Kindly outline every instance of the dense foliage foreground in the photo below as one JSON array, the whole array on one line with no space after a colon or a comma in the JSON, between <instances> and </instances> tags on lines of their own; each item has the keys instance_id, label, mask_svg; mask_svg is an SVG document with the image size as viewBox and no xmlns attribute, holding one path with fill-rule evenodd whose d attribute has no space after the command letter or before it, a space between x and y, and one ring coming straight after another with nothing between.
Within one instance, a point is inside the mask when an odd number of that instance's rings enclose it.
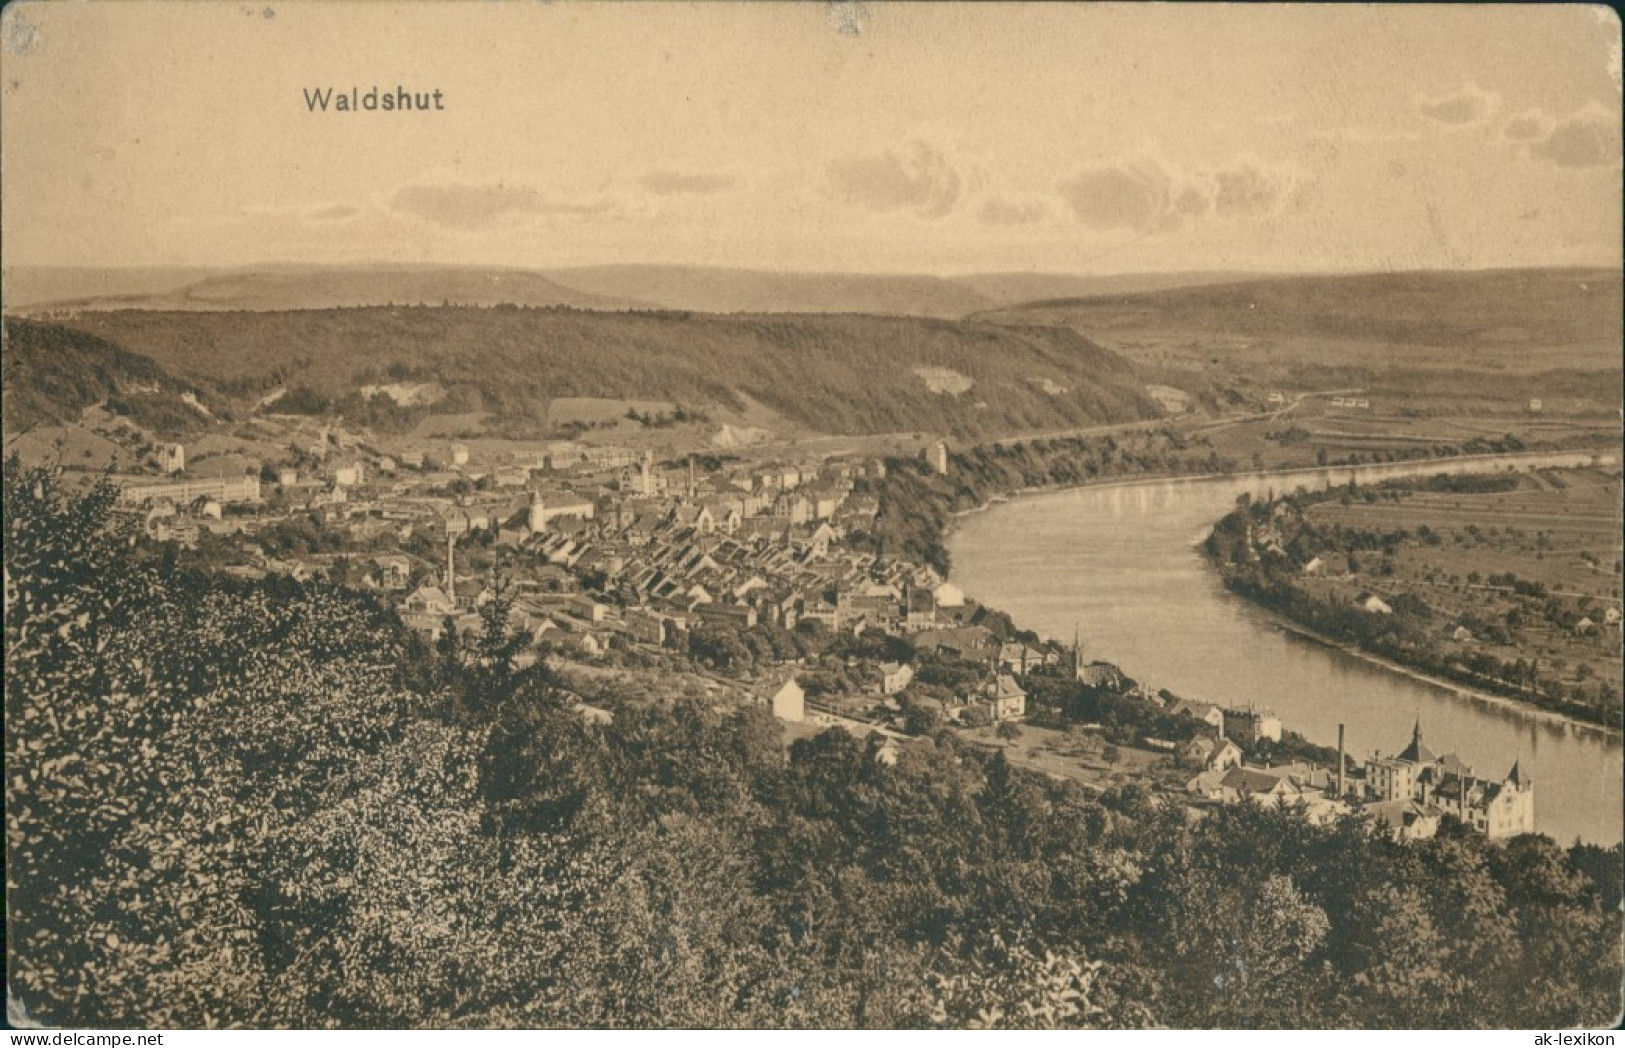
<instances>
[{"instance_id":1,"label":"dense foliage foreground","mask_svg":"<svg viewBox=\"0 0 1625 1048\"><path fill-rule=\"evenodd\" d=\"M690 701L621 706L609 725L585 724L544 668L520 668L521 639L506 635L494 613L479 644L428 651L365 594L271 579L250 585L178 571L112 524L110 490L74 496L49 471L5 467L8 922L12 1002L46 1023L133 1026L1340 1026L1559 1027L1612 1023L1621 1005L1621 852L1527 836L1500 845L1459 833L1412 845L1387 841L1356 820L1316 829L1291 813L1238 807L1196 821L1132 788L1093 799L1074 786L1030 777L943 734L886 762L839 730L783 748L775 722L760 710L718 710Z\"/></svg>"}]
</instances>

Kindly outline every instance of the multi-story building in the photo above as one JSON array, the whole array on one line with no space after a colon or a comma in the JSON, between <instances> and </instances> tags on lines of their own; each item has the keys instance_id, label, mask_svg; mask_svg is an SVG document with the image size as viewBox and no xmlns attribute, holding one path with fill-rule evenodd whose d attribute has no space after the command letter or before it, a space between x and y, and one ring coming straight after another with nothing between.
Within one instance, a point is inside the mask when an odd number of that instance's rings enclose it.
<instances>
[{"instance_id":1,"label":"multi-story building","mask_svg":"<svg viewBox=\"0 0 1625 1048\"><path fill-rule=\"evenodd\" d=\"M1505 778L1498 781L1478 776L1454 754L1436 755L1423 741L1419 720L1407 747L1392 757L1375 756L1364 765L1368 799L1381 804L1404 800L1441 814L1453 815L1465 825L1494 839L1534 832L1534 784L1516 761Z\"/></svg>"},{"instance_id":2,"label":"multi-story building","mask_svg":"<svg viewBox=\"0 0 1625 1048\"><path fill-rule=\"evenodd\" d=\"M1255 709L1250 707L1245 709L1223 709L1223 734L1244 746L1251 745L1262 739L1280 743L1282 736L1282 723L1270 709Z\"/></svg>"},{"instance_id":3,"label":"multi-story building","mask_svg":"<svg viewBox=\"0 0 1625 1048\"><path fill-rule=\"evenodd\" d=\"M225 503L258 502L260 498L260 479L253 474L239 477L198 479L194 480L146 482L146 478L135 477L121 478L120 502L130 506L166 499L177 504L188 504L204 496Z\"/></svg>"}]
</instances>

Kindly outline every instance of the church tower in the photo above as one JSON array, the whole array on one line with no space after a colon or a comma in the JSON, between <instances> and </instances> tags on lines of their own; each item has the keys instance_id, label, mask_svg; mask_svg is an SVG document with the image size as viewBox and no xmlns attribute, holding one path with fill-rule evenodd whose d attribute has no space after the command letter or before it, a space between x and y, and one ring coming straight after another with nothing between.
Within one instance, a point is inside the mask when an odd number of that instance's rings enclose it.
<instances>
[{"instance_id":1,"label":"church tower","mask_svg":"<svg viewBox=\"0 0 1625 1048\"><path fill-rule=\"evenodd\" d=\"M547 518L543 499L539 491L533 491L528 509L527 526L532 533L538 533L544 530Z\"/></svg>"}]
</instances>

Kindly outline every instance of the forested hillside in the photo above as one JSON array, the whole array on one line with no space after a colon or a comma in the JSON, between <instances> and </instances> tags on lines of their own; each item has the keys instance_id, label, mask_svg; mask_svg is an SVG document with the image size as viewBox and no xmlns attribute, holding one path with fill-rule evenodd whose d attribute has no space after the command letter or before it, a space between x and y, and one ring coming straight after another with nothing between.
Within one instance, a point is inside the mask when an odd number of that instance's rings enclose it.
<instances>
[{"instance_id":1,"label":"forested hillside","mask_svg":"<svg viewBox=\"0 0 1625 1048\"><path fill-rule=\"evenodd\" d=\"M547 669L521 668L494 601L483 640L428 651L370 597L321 583L240 583L179 570L160 551L133 545L108 516L113 492L68 495L53 474L10 461L5 470L7 841L11 1004L48 1023L80 1026L589 1027L1340 1026L1544 1028L1609 1025L1620 1011L1621 852L1524 836L1499 844L1469 833L1399 844L1352 819L1319 829L1294 814L1236 805L1195 821L1133 787L1090 797L1077 786L1028 776L948 735L902 747L894 766L838 729L782 748L776 722L760 709L723 710L677 693L617 705L611 724L584 723Z\"/></svg>"},{"instance_id":2,"label":"forested hillside","mask_svg":"<svg viewBox=\"0 0 1625 1048\"><path fill-rule=\"evenodd\" d=\"M206 416L180 398L189 393L197 396L198 388L173 376L148 356L128 351L95 336L56 325L6 317L0 336L0 370L4 386L4 429L9 435L36 425L76 421L83 408L104 403L168 432L202 425Z\"/></svg>"},{"instance_id":3,"label":"forested hillside","mask_svg":"<svg viewBox=\"0 0 1625 1048\"><path fill-rule=\"evenodd\" d=\"M570 396L659 399L742 410L748 400L814 432L848 434L915 431L971 437L1155 417L1158 412L1128 362L1068 329L1024 329L926 319L845 315L714 315L424 307L230 314L126 312L79 315L63 324L152 358L173 373L247 395L284 385L303 386L338 401L364 383L410 377L436 379L495 413L535 413L551 398Z\"/></svg>"}]
</instances>

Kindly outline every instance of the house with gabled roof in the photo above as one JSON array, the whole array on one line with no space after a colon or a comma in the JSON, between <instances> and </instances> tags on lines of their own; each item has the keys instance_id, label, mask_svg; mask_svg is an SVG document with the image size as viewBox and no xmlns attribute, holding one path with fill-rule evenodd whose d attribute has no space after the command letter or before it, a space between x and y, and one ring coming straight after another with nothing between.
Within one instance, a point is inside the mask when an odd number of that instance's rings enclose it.
<instances>
[{"instance_id":1,"label":"house with gabled roof","mask_svg":"<svg viewBox=\"0 0 1625 1048\"><path fill-rule=\"evenodd\" d=\"M1178 748L1178 757L1181 763L1211 771L1224 771L1242 764L1243 756L1241 749L1232 741L1223 737L1203 734L1192 738Z\"/></svg>"},{"instance_id":2,"label":"house with gabled roof","mask_svg":"<svg viewBox=\"0 0 1625 1048\"><path fill-rule=\"evenodd\" d=\"M988 689L992 717L994 721L1020 720L1025 714L1026 693L1008 673L998 673Z\"/></svg>"},{"instance_id":3,"label":"house with gabled roof","mask_svg":"<svg viewBox=\"0 0 1625 1048\"><path fill-rule=\"evenodd\" d=\"M1363 810L1381 827L1397 840L1419 840L1433 837L1437 833L1442 813L1437 807L1424 805L1410 799L1396 799L1368 804Z\"/></svg>"},{"instance_id":4,"label":"house with gabled roof","mask_svg":"<svg viewBox=\"0 0 1625 1048\"><path fill-rule=\"evenodd\" d=\"M908 635L907 639L918 651L937 651L953 655L974 662L989 663L998 650L1000 642L990 630L980 626L967 626L926 630Z\"/></svg>"},{"instance_id":5,"label":"house with gabled roof","mask_svg":"<svg viewBox=\"0 0 1625 1048\"><path fill-rule=\"evenodd\" d=\"M1355 604L1367 613L1388 615L1392 614L1393 608L1388 602L1376 594L1368 592L1363 592L1355 598Z\"/></svg>"},{"instance_id":6,"label":"house with gabled roof","mask_svg":"<svg viewBox=\"0 0 1625 1048\"><path fill-rule=\"evenodd\" d=\"M402 554L382 554L372 558L378 570L378 581L381 588L389 590L402 590L409 584L411 572L411 559Z\"/></svg>"},{"instance_id":7,"label":"house with gabled roof","mask_svg":"<svg viewBox=\"0 0 1625 1048\"><path fill-rule=\"evenodd\" d=\"M1224 713L1223 708L1215 704L1192 700L1176 698L1168 708L1167 713L1173 717L1189 717L1214 729L1222 735L1224 727Z\"/></svg>"},{"instance_id":8,"label":"house with gabled roof","mask_svg":"<svg viewBox=\"0 0 1625 1048\"><path fill-rule=\"evenodd\" d=\"M753 687L750 692L759 703L768 707L776 718L793 722L800 722L806 719L805 693L792 672L791 674L770 676Z\"/></svg>"},{"instance_id":9,"label":"house with gabled roof","mask_svg":"<svg viewBox=\"0 0 1625 1048\"><path fill-rule=\"evenodd\" d=\"M757 613L755 608L748 604L707 602L694 605L693 612L700 621L710 624L728 626L740 630L752 629L757 623Z\"/></svg>"},{"instance_id":10,"label":"house with gabled roof","mask_svg":"<svg viewBox=\"0 0 1625 1048\"><path fill-rule=\"evenodd\" d=\"M880 669L882 676L882 695L892 695L902 691L911 683L914 677L914 670L909 663L890 662L881 663Z\"/></svg>"},{"instance_id":11,"label":"house with gabled roof","mask_svg":"<svg viewBox=\"0 0 1625 1048\"><path fill-rule=\"evenodd\" d=\"M1000 667L1013 674L1025 675L1053 661L1053 657L1041 650L1019 642L1001 644L998 659Z\"/></svg>"},{"instance_id":12,"label":"house with gabled roof","mask_svg":"<svg viewBox=\"0 0 1625 1048\"><path fill-rule=\"evenodd\" d=\"M420 586L404 599L403 606L407 611L435 614L448 614L456 610L456 603L440 586L428 584Z\"/></svg>"}]
</instances>

